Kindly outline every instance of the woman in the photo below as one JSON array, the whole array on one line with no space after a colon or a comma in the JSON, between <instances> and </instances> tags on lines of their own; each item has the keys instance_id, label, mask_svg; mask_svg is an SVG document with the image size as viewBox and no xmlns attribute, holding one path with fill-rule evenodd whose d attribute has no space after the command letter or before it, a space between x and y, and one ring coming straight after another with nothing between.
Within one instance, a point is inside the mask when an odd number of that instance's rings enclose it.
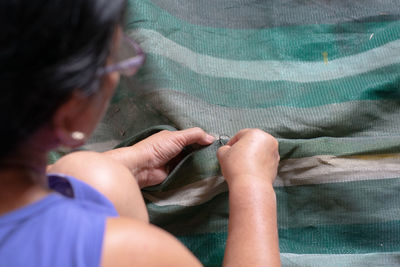
<instances>
[{"instance_id":1,"label":"woman","mask_svg":"<svg viewBox=\"0 0 400 267\"><path fill-rule=\"evenodd\" d=\"M6 0L0 2L0 23L2 30L0 42L0 77L2 93L0 109L1 135L0 170L0 266L200 266L199 261L181 244L169 234L149 224L147 212L139 188L160 183L167 175L165 165L190 144L210 145L215 139L197 127L175 132L160 132L131 147L101 153L89 152L76 152L62 158L52 166L46 167L48 152L59 146L80 147L90 135L104 112L118 82L120 73L133 74L143 59L137 46L123 36L121 28L125 6L125 0L46 0L24 1ZM241 131L216 153L229 188L230 210L228 236L224 266L280 266L276 219L276 201L272 184L276 174L279 158L276 140L261 130L247 129ZM133 58L126 60L118 57L123 42L137 51Z\"/></svg>"}]
</instances>

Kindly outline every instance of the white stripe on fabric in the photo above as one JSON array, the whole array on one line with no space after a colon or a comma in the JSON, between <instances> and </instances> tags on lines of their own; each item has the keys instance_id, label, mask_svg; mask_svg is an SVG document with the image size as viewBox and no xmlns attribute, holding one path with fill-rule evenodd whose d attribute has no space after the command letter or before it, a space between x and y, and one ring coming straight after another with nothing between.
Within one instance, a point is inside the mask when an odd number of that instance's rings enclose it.
<instances>
[{"instance_id":1,"label":"white stripe on fabric","mask_svg":"<svg viewBox=\"0 0 400 267\"><path fill-rule=\"evenodd\" d=\"M261 61L257 61L233 60L218 58L198 53L176 43L156 31L145 29L140 29L129 32L131 35L143 42L141 44L146 52L162 56L179 63L197 73L209 76L264 81L287 81L304 83L309 82L317 82L343 78L364 73L395 64L400 63L400 44L400 40L393 41L381 46L365 52L341 58L330 60L326 63L321 55L321 62L278 61L273 60Z\"/></svg>"},{"instance_id":2,"label":"white stripe on fabric","mask_svg":"<svg viewBox=\"0 0 400 267\"><path fill-rule=\"evenodd\" d=\"M400 262L400 253L396 252L394 253L379 253L357 254L303 254L281 253L282 266L289 267L307 266L308 267L318 267L322 266L327 267L348 267L381 266L399 266ZM384 246L386 244L376 244L380 246Z\"/></svg>"},{"instance_id":3,"label":"white stripe on fabric","mask_svg":"<svg viewBox=\"0 0 400 267\"><path fill-rule=\"evenodd\" d=\"M278 176L275 182L274 186L285 186L306 185L344 182L370 180L396 178L400 177L400 155L394 154L395 155L380 157L377 154L376 158L371 157L371 159L365 158L338 157L327 155L322 155L296 159L289 159L281 161Z\"/></svg>"},{"instance_id":4,"label":"white stripe on fabric","mask_svg":"<svg viewBox=\"0 0 400 267\"><path fill-rule=\"evenodd\" d=\"M400 155L395 154L389 156L381 157L377 156L370 159L354 158L343 158L326 155L284 160L280 162L279 172L274 184L275 187L292 186L346 182L396 178L400 177ZM192 206L199 205L208 201L219 194L229 190L222 176L213 176L179 188L164 192L143 192L144 197L159 206L177 205L184 206Z\"/></svg>"}]
</instances>

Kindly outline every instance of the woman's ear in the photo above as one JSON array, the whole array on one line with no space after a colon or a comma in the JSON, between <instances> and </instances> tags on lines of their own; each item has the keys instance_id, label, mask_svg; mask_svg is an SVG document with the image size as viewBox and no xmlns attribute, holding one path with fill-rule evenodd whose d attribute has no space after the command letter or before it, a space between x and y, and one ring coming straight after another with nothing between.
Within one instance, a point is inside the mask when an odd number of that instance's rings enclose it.
<instances>
[{"instance_id":1,"label":"woman's ear","mask_svg":"<svg viewBox=\"0 0 400 267\"><path fill-rule=\"evenodd\" d=\"M72 148L81 146L85 143L86 136L90 134L91 126L96 123L91 116L92 112L89 112L90 107L89 98L90 98L76 91L56 110L52 120L52 124L56 138L59 140L60 145Z\"/></svg>"}]
</instances>

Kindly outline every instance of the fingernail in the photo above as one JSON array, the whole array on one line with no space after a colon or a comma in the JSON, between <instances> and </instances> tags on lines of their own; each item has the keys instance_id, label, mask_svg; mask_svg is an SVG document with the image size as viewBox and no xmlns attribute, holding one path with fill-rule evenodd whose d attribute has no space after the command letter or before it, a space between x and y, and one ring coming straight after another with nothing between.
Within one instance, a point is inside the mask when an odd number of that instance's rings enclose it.
<instances>
[{"instance_id":1,"label":"fingernail","mask_svg":"<svg viewBox=\"0 0 400 267\"><path fill-rule=\"evenodd\" d=\"M215 141L215 137L211 135L207 134L206 139L209 143L210 141L210 143Z\"/></svg>"}]
</instances>

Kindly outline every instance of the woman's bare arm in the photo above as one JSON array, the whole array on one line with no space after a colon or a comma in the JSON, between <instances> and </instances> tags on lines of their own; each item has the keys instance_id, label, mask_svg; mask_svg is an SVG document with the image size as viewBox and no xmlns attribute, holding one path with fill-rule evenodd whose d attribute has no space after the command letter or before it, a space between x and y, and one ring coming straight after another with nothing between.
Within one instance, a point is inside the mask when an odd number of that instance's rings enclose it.
<instances>
[{"instance_id":1,"label":"woman's bare arm","mask_svg":"<svg viewBox=\"0 0 400 267\"><path fill-rule=\"evenodd\" d=\"M260 183L255 183L251 185L245 184L236 184L234 189L231 187L229 195L230 199L230 211L228 237L227 242L224 260L224 266L280 266L280 262L277 227L276 208L276 200L274 191L271 185ZM241 196L247 195L246 199Z\"/></svg>"},{"instance_id":2,"label":"woman's bare arm","mask_svg":"<svg viewBox=\"0 0 400 267\"><path fill-rule=\"evenodd\" d=\"M272 184L276 177L279 160L278 143L272 136L260 130L246 129L241 131L229 141L227 145L219 149L218 154L224 176L228 183L229 189L229 209L230 213L229 222L228 236L224 260L224 266L280 266L280 261L276 211L276 197Z\"/></svg>"},{"instance_id":3,"label":"woman's bare arm","mask_svg":"<svg viewBox=\"0 0 400 267\"><path fill-rule=\"evenodd\" d=\"M101 267L126 267L137 266L150 267L154 266L187 267L195 267L202 266L195 256L175 238L168 233L154 226L135 220L124 218L114 218L108 219L103 244L103 249Z\"/></svg>"}]
</instances>

